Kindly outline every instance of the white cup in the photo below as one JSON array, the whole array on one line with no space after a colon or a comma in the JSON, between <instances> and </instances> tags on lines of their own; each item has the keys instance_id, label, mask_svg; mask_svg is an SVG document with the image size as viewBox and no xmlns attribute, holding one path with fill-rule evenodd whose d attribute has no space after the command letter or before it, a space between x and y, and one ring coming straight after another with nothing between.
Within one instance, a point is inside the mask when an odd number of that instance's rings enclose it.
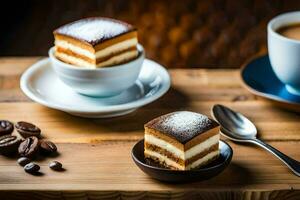
<instances>
[{"instance_id":1,"label":"white cup","mask_svg":"<svg viewBox=\"0 0 300 200\"><path fill-rule=\"evenodd\" d=\"M274 72L281 82L285 84L286 89L291 93L296 95L300 95L300 40L291 39L279 34L277 31L280 27L286 26L291 24L300 23L300 11L295 12L291 12L279 15L272 19L268 24L267 30L268 32L268 50L270 62L272 66Z\"/></svg>"}]
</instances>

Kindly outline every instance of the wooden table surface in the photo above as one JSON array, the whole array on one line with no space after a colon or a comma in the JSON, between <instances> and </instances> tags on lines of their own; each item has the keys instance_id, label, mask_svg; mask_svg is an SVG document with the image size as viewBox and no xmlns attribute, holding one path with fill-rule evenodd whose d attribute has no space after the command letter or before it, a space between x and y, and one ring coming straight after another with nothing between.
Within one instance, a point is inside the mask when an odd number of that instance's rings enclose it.
<instances>
[{"instance_id":1,"label":"wooden table surface","mask_svg":"<svg viewBox=\"0 0 300 200\"><path fill-rule=\"evenodd\" d=\"M296 159L300 160L300 125L299 121L300 115L277 107L270 102L257 98L242 87L238 70L175 69L169 70L172 80L172 86L168 93L155 102L140 109L126 116L108 119L86 119L72 116L63 112L47 108L31 101L19 90L19 77L24 70L40 58L34 57L30 58L11 57L13 58L0 58L0 119L7 119L15 122L22 120L33 122L41 128L45 137L57 143L60 155L54 159L62 162L66 168L66 172L53 172L46 166L54 158L47 158L38 162L41 166L42 176L33 176L25 173L22 167L18 166L15 159L0 156L0 199L20 199L30 196L34 199L43 198L58 199L62 198L91 199L109 198L136 199L144 198L153 199L191 199L197 197L201 199L283 199L289 197L289 199L300 199L300 179L294 175L277 159L267 152L251 145L242 145L229 142L234 151L232 162L223 173L207 181L181 184L172 184L159 182L150 178L136 167L130 156L131 149L135 142L143 138L143 124L155 117L170 112L180 110L189 110L209 115L212 105L217 103L226 105L243 113L256 123L260 137L275 147Z\"/></svg>"}]
</instances>

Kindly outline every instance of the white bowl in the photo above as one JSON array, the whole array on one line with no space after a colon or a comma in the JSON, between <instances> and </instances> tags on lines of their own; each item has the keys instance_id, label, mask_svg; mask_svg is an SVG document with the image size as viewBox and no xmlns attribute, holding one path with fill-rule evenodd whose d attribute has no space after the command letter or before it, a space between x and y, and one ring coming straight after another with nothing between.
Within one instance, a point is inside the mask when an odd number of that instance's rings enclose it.
<instances>
[{"instance_id":1,"label":"white bowl","mask_svg":"<svg viewBox=\"0 0 300 200\"><path fill-rule=\"evenodd\" d=\"M102 68L90 69L65 63L61 61L54 56L54 47L50 48L49 55L51 62L52 67L59 78L63 82L70 87L75 91L81 94L89 96L98 97L113 96L119 94L130 87L133 86L139 75L144 59L145 55L143 47L139 43L137 46L139 53L138 57L135 59L126 63L109 67Z\"/></svg>"}]
</instances>

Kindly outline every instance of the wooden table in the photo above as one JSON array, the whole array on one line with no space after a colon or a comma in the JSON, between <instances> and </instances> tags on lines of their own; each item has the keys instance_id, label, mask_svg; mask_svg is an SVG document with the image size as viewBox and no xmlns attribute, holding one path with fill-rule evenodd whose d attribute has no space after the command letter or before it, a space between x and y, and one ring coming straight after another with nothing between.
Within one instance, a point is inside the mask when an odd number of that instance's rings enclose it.
<instances>
[{"instance_id":1,"label":"wooden table","mask_svg":"<svg viewBox=\"0 0 300 200\"><path fill-rule=\"evenodd\" d=\"M152 179L137 168L130 157L130 151L135 142L143 137L143 124L155 117L175 110L189 110L209 115L211 106L216 103L224 104L243 113L255 122L259 130L259 134L262 139L296 159L300 160L300 122L300 115L274 106L272 103L257 98L242 87L238 70L173 69L169 71L172 78L172 87L167 94L157 101L140 109L133 113L126 116L109 119L85 119L72 116L63 112L47 108L31 101L25 97L19 88L19 78L22 72L40 58L0 58L0 118L13 121L26 120L37 124L42 130L45 137L57 143L61 155L55 159L61 161L66 168L66 172L53 172L47 166L52 157L37 162L41 165L42 176L33 176L25 173L22 168L16 164L16 160L0 156L0 199L20 199L26 197L60 199L94 199L107 198L138 199L142 198L155 199L191 199L197 197L201 199L253 199L285 199L285 195L291 199L300 199L300 179L291 173L281 162L265 151L251 145L241 145L229 142L234 151L233 159L229 167L219 176L203 182L180 184L167 184Z\"/></svg>"}]
</instances>

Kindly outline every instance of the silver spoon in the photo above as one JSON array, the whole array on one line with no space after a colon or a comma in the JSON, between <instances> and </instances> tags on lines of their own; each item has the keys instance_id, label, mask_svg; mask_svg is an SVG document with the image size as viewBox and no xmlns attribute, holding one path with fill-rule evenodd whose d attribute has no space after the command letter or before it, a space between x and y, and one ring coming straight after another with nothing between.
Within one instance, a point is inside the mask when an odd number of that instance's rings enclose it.
<instances>
[{"instance_id":1,"label":"silver spoon","mask_svg":"<svg viewBox=\"0 0 300 200\"><path fill-rule=\"evenodd\" d=\"M255 144L263 148L271 153L281 160L285 165L289 168L298 176L300 176L300 162L297 161L284 154L278 150L271 146L256 138L257 130L254 124L248 119L240 113L234 111L225 106L221 105L214 105L212 109L212 115L219 123L221 127L221 133L226 137L234 141L241 142L246 142Z\"/></svg>"}]
</instances>

